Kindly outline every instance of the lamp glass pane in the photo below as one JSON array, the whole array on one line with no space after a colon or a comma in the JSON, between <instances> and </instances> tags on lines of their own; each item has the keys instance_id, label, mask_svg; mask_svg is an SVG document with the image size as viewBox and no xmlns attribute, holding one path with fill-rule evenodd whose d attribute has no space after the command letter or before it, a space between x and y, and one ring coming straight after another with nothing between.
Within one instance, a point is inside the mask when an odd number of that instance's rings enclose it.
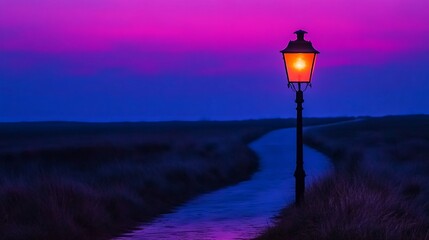
<instances>
[{"instance_id":1,"label":"lamp glass pane","mask_svg":"<svg viewBox=\"0 0 429 240\"><path fill-rule=\"evenodd\" d=\"M308 83L310 82L316 54L314 53L284 53L284 57L286 66L287 73L289 82L300 83Z\"/></svg>"}]
</instances>

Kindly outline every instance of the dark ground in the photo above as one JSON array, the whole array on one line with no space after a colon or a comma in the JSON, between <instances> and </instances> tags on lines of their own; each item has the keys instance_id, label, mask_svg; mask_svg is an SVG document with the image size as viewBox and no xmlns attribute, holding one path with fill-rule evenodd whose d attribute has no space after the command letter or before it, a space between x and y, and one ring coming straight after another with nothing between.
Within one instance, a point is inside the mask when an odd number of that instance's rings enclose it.
<instances>
[{"instance_id":1,"label":"dark ground","mask_svg":"<svg viewBox=\"0 0 429 240\"><path fill-rule=\"evenodd\" d=\"M266 239L311 240L309 239L328 240L345 239L356 240L360 239L389 240L411 239L422 240L429 239L429 115L413 115L409 116L392 116L376 118L366 118L358 121L311 129L306 133L305 143L327 155L332 159L336 169L335 172L317 182L306 191L306 203L301 207L287 206L279 216L273 227L268 230L258 239L262 240Z\"/></svg>"},{"instance_id":2,"label":"dark ground","mask_svg":"<svg viewBox=\"0 0 429 240\"><path fill-rule=\"evenodd\" d=\"M64 240L71 239L108 239L170 210L179 204L197 195L248 179L258 168L258 158L246 145L271 130L295 126L295 119L273 119L223 122L95 123L65 122L10 123L0 123L0 239L60 239ZM306 125L329 123L344 119L306 119Z\"/></svg>"}]
</instances>

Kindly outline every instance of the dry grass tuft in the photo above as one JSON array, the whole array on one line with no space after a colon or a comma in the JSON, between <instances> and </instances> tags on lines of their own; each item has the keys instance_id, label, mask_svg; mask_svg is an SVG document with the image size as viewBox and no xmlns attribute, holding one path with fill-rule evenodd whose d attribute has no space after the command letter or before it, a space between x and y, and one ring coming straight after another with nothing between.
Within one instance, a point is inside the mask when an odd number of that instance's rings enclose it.
<instances>
[{"instance_id":1,"label":"dry grass tuft","mask_svg":"<svg viewBox=\"0 0 429 240\"><path fill-rule=\"evenodd\" d=\"M268 239L272 240L281 239L293 240L328 239L332 240L341 239L359 240L364 239L384 240L409 239L422 240L429 239L429 116L422 115L406 116L370 118L357 122L347 123L314 129L306 134L306 143L331 157L336 168L336 172L314 184L306 193L306 202L302 207L288 206L279 216L274 226L257 239Z\"/></svg>"}]
</instances>

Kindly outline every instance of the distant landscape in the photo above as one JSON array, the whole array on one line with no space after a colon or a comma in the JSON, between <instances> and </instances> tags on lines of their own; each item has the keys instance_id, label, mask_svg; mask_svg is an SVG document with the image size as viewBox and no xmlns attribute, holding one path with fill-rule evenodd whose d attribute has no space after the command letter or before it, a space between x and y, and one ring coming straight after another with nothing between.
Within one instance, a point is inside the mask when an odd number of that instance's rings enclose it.
<instances>
[{"instance_id":1,"label":"distant landscape","mask_svg":"<svg viewBox=\"0 0 429 240\"><path fill-rule=\"evenodd\" d=\"M123 234L198 195L249 179L259 168L258 157L247 145L272 130L295 126L295 119L268 119L262 120L234 121L107 123L56 122L0 123L0 239L108 239ZM405 115L397 116L354 118L309 118L304 121L305 126L328 124L323 126L309 129L305 133L305 143L330 157L336 170L307 188L305 204L299 207L292 205L286 206L273 223L258 239L353 239L429 239L429 115Z\"/></svg>"},{"instance_id":2,"label":"distant landscape","mask_svg":"<svg viewBox=\"0 0 429 240\"><path fill-rule=\"evenodd\" d=\"M239 182L248 179L258 168L258 157L248 148L247 144L272 130L295 126L295 119L258 120L219 122L214 121L196 122L89 123L71 122L46 122L0 123L0 225L1 239L108 239L126 232L143 222L148 221L199 194ZM305 119L307 125L322 124L345 120L350 118L327 118L323 119Z\"/></svg>"},{"instance_id":3,"label":"distant landscape","mask_svg":"<svg viewBox=\"0 0 429 240\"><path fill-rule=\"evenodd\" d=\"M429 115L406 115L404 116L390 116L374 118L366 118L350 122L312 129L305 134L305 143L317 149L331 158L336 169L333 174L315 183L308 189L305 204L299 207L292 205L286 207L278 217L275 225L261 236L258 240L295 239L305 240L314 239L326 240L341 239L387 239L392 240L399 239L429 239Z\"/></svg>"}]
</instances>

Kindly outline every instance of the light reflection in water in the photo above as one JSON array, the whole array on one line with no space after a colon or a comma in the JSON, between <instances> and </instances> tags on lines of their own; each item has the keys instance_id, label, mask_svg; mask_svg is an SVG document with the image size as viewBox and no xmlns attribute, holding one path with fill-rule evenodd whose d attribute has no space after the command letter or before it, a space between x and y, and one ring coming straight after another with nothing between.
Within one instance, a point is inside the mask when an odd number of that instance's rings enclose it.
<instances>
[{"instance_id":1,"label":"light reflection in water","mask_svg":"<svg viewBox=\"0 0 429 240\"><path fill-rule=\"evenodd\" d=\"M161 240L165 239L172 240L218 240L249 239L255 237L271 223L271 218L277 214L287 203L291 203L294 198L294 180L293 175L295 164L295 129L284 129L275 131L252 143L251 147L260 157L261 170L248 181L213 192L201 196L176 209L173 213L165 214L149 224L143 225L140 229L117 239L124 240ZM307 175L307 184L317 177L331 169L330 161L323 155L310 148L304 147L304 154L305 168Z\"/></svg>"}]
</instances>

